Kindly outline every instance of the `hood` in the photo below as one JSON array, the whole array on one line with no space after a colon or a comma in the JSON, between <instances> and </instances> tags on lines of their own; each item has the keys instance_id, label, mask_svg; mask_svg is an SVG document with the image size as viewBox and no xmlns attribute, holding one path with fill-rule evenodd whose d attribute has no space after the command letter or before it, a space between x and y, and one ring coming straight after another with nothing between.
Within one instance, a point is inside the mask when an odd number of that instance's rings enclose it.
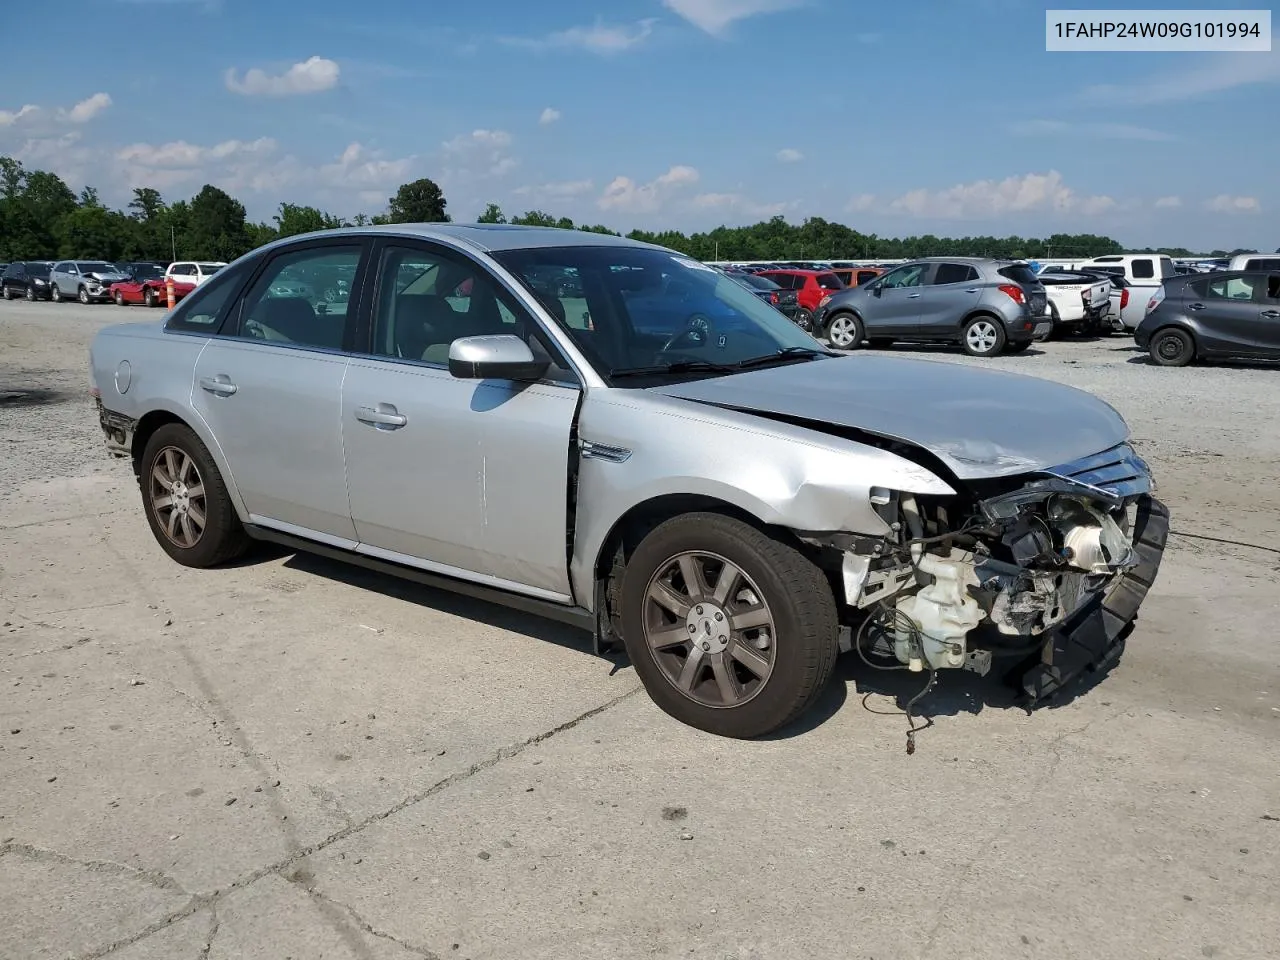
<instances>
[{"instance_id":1,"label":"hood","mask_svg":"<svg viewBox=\"0 0 1280 960\"><path fill-rule=\"evenodd\" d=\"M1129 432L1123 418L1110 405L1086 392L1039 378L937 361L865 355L855 355L767 368L726 376L649 389L672 397L768 415L805 419L863 431L913 444L934 454L961 479L991 478L1049 469L1110 448L1126 440Z\"/></svg>"},{"instance_id":2,"label":"hood","mask_svg":"<svg viewBox=\"0 0 1280 960\"><path fill-rule=\"evenodd\" d=\"M95 279L102 283L113 283L126 281L130 279L128 275L113 271L93 271L86 274L91 278Z\"/></svg>"}]
</instances>

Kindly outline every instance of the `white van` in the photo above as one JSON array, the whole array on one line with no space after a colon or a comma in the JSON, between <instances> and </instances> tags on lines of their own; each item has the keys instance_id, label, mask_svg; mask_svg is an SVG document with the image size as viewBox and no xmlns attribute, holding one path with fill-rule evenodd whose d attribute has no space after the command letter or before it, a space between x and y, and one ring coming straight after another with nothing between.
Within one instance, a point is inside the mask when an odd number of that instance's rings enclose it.
<instances>
[{"instance_id":1,"label":"white van","mask_svg":"<svg viewBox=\"0 0 1280 960\"><path fill-rule=\"evenodd\" d=\"M1229 271L1271 272L1275 271L1280 272L1280 254L1268 255L1256 253L1235 255L1226 268Z\"/></svg>"}]
</instances>

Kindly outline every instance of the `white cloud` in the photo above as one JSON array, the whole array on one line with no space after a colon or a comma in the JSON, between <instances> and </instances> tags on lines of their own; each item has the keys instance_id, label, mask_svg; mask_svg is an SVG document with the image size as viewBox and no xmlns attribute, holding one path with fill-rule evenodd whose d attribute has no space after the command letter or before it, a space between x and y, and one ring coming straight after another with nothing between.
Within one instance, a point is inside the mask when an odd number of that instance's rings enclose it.
<instances>
[{"instance_id":1,"label":"white cloud","mask_svg":"<svg viewBox=\"0 0 1280 960\"><path fill-rule=\"evenodd\" d=\"M15 111L0 110L0 127L8 127L39 116L42 112L39 106L31 104L27 104Z\"/></svg>"},{"instance_id":2,"label":"white cloud","mask_svg":"<svg viewBox=\"0 0 1280 960\"><path fill-rule=\"evenodd\" d=\"M550 125L560 120L562 116L560 111L551 107L547 107L540 113L539 122L540 125Z\"/></svg>"},{"instance_id":3,"label":"white cloud","mask_svg":"<svg viewBox=\"0 0 1280 960\"><path fill-rule=\"evenodd\" d=\"M656 20L651 17L631 24L610 25L600 20L589 26L577 26L554 32L544 37L501 37L499 41L505 44L540 51L556 49L577 48L601 55L616 54L630 49L642 43L650 37Z\"/></svg>"},{"instance_id":4,"label":"white cloud","mask_svg":"<svg viewBox=\"0 0 1280 960\"><path fill-rule=\"evenodd\" d=\"M653 212L661 208L664 202L683 187L699 182L700 176L695 168L683 165L675 165L663 174L651 181L641 184L626 176L617 176L606 188L596 204L603 210L613 210L629 213Z\"/></svg>"},{"instance_id":5,"label":"white cloud","mask_svg":"<svg viewBox=\"0 0 1280 960\"><path fill-rule=\"evenodd\" d=\"M1070 122L1058 120L1034 119L1012 124L1010 128L1013 133L1024 136L1039 137L1068 137L1074 139L1128 140L1137 141L1162 142L1177 140L1175 136L1166 132L1143 126L1121 123L1085 121Z\"/></svg>"},{"instance_id":6,"label":"white cloud","mask_svg":"<svg viewBox=\"0 0 1280 960\"><path fill-rule=\"evenodd\" d=\"M1054 212L1094 216L1116 207L1116 201L1107 195L1081 195L1066 185L1058 171L1050 171L1043 174L1034 173L1010 177L1000 181L982 180L953 186L942 190L918 189L907 192L889 201L887 208L890 212L902 213L921 218L986 220L1006 215L1037 212Z\"/></svg>"},{"instance_id":7,"label":"white cloud","mask_svg":"<svg viewBox=\"0 0 1280 960\"><path fill-rule=\"evenodd\" d=\"M1175 209L1182 206L1182 199L1178 196L1166 196L1156 199L1154 206L1158 209Z\"/></svg>"},{"instance_id":8,"label":"white cloud","mask_svg":"<svg viewBox=\"0 0 1280 960\"><path fill-rule=\"evenodd\" d=\"M460 134L443 143L442 148L448 168L443 175L445 179L461 180L487 176L498 177L510 172L518 166L519 161L508 152L513 140L512 135L505 131L479 128L468 134Z\"/></svg>"},{"instance_id":9,"label":"white cloud","mask_svg":"<svg viewBox=\"0 0 1280 960\"><path fill-rule=\"evenodd\" d=\"M68 108L60 108L50 111L38 105L28 103L15 110L0 109L0 129L18 129L31 135L47 134L59 123L84 124L112 105L112 98L106 92L98 92Z\"/></svg>"},{"instance_id":10,"label":"white cloud","mask_svg":"<svg viewBox=\"0 0 1280 960\"><path fill-rule=\"evenodd\" d=\"M1147 105L1198 100L1241 87L1280 82L1280 45L1269 52L1228 53L1206 55L1194 61L1195 65L1153 74L1145 80L1115 84L1090 86L1084 93L1084 98L1106 104Z\"/></svg>"},{"instance_id":11,"label":"white cloud","mask_svg":"<svg viewBox=\"0 0 1280 960\"><path fill-rule=\"evenodd\" d=\"M260 156L273 153L277 145L273 139L264 137L253 141L227 140L211 146L196 145L182 140L156 145L139 142L123 148L116 155L118 160L141 167L165 169L178 169L195 167L212 160L225 160L239 156L253 155Z\"/></svg>"},{"instance_id":12,"label":"white cloud","mask_svg":"<svg viewBox=\"0 0 1280 960\"><path fill-rule=\"evenodd\" d=\"M877 199L874 194L866 193L853 197L845 207L846 212L864 212L872 209L875 207Z\"/></svg>"},{"instance_id":13,"label":"white cloud","mask_svg":"<svg viewBox=\"0 0 1280 960\"><path fill-rule=\"evenodd\" d=\"M735 213L751 217L768 218L781 214L797 205L783 202L760 203L734 191L724 193L706 193L695 196L692 200L692 205L696 208L704 210L716 210L725 213Z\"/></svg>"},{"instance_id":14,"label":"white cloud","mask_svg":"<svg viewBox=\"0 0 1280 960\"><path fill-rule=\"evenodd\" d=\"M728 27L738 21L764 14L780 12L801 6L807 0L663 0L663 5L698 28L713 36L723 36Z\"/></svg>"},{"instance_id":15,"label":"white cloud","mask_svg":"<svg viewBox=\"0 0 1280 960\"><path fill-rule=\"evenodd\" d=\"M224 83L229 91L250 96L285 96L316 93L331 89L339 83L340 69L336 62L317 56L313 56L305 61L293 64L282 74L273 76L258 68L251 68L240 78L235 68L227 69Z\"/></svg>"},{"instance_id":16,"label":"white cloud","mask_svg":"<svg viewBox=\"0 0 1280 960\"><path fill-rule=\"evenodd\" d=\"M347 187L368 190L375 188L380 193L407 180L415 160L412 156L394 159L384 159L381 153L372 150L357 142L353 142L348 145L335 163L320 166L320 179L325 184L334 187Z\"/></svg>"},{"instance_id":17,"label":"white cloud","mask_svg":"<svg viewBox=\"0 0 1280 960\"><path fill-rule=\"evenodd\" d=\"M594 181L586 179L582 180L551 182L535 185L528 185L517 188L513 191L513 195L535 199L540 202L547 201L568 200L580 197L591 192L595 186Z\"/></svg>"},{"instance_id":18,"label":"white cloud","mask_svg":"<svg viewBox=\"0 0 1280 960\"><path fill-rule=\"evenodd\" d=\"M788 163L793 163L802 160L804 156L802 152L793 148L785 148L778 151L776 155L777 159L781 162Z\"/></svg>"},{"instance_id":19,"label":"white cloud","mask_svg":"<svg viewBox=\"0 0 1280 960\"><path fill-rule=\"evenodd\" d=\"M85 123L112 105L112 98L107 93L98 92L74 105L65 115L67 120L73 123Z\"/></svg>"},{"instance_id":20,"label":"white cloud","mask_svg":"<svg viewBox=\"0 0 1280 960\"><path fill-rule=\"evenodd\" d=\"M1257 198L1250 196L1237 196L1221 194L1206 202L1206 207L1213 212L1232 214L1251 214L1260 212L1261 206Z\"/></svg>"}]
</instances>

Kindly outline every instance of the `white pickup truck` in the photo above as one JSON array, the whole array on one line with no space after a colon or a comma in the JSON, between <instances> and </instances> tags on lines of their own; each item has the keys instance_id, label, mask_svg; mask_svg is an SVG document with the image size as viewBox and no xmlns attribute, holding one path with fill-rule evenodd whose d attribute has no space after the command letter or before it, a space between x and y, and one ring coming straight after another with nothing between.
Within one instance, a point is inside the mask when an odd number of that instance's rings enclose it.
<instances>
[{"instance_id":1,"label":"white pickup truck","mask_svg":"<svg viewBox=\"0 0 1280 960\"><path fill-rule=\"evenodd\" d=\"M1098 333L1110 330L1111 326L1107 318L1110 310L1111 281L1083 274L1050 268L1040 273L1038 278L1045 288L1049 310L1053 323L1053 336L1065 333L1075 334Z\"/></svg>"}]
</instances>

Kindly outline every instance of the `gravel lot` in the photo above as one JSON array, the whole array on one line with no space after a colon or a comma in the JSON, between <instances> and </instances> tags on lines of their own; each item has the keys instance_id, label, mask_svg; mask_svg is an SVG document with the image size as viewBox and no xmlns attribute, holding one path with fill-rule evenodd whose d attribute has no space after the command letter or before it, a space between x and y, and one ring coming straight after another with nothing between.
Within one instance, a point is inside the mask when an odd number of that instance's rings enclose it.
<instances>
[{"instance_id":1,"label":"gravel lot","mask_svg":"<svg viewBox=\"0 0 1280 960\"><path fill-rule=\"evenodd\" d=\"M591 657L588 638L554 625L303 556L265 552L230 570L190 571L171 563L151 540L127 466L106 458L87 393L86 346L100 325L157 313L103 306L0 303L0 840L0 958L253 958L865 958L1248 958L1278 955L1280 686L1275 625L1280 615L1280 389L1272 368L1152 368L1125 338L1058 344L989 363L1089 388L1119 408L1155 469L1177 531L1128 651L1109 678L1068 705L1029 716L976 677L952 675L923 705L933 722L907 757L899 688L845 656L830 695L805 726L763 743L723 741L676 724L651 706L629 666ZM951 352L920 353L944 362L977 362Z\"/></svg>"}]
</instances>

